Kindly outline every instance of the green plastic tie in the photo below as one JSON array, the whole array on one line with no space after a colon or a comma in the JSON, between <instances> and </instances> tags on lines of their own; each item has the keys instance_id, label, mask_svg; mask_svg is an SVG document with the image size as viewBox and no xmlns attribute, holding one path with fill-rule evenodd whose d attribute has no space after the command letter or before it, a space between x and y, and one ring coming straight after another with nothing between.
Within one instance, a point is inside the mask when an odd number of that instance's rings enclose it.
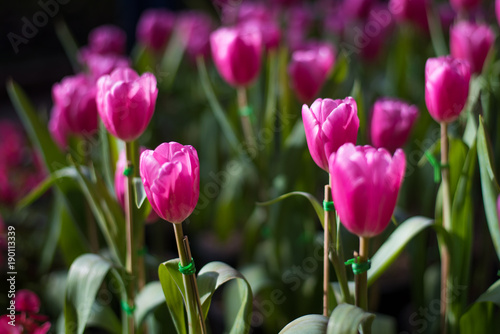
<instances>
[{"instance_id":1,"label":"green plastic tie","mask_svg":"<svg viewBox=\"0 0 500 334\"><path fill-rule=\"evenodd\" d=\"M333 211L335 210L334 203L333 201L323 201L323 207L324 211Z\"/></svg>"},{"instance_id":2,"label":"green plastic tie","mask_svg":"<svg viewBox=\"0 0 500 334\"><path fill-rule=\"evenodd\" d=\"M133 175L134 169L133 165L130 165L130 166L124 169L123 174L124 176L129 177Z\"/></svg>"},{"instance_id":3,"label":"green plastic tie","mask_svg":"<svg viewBox=\"0 0 500 334\"><path fill-rule=\"evenodd\" d=\"M191 258L191 262L187 265L186 266L182 266L180 262L178 264L178 268L180 273L186 275L192 275L196 273L196 270L193 258Z\"/></svg>"},{"instance_id":4,"label":"green plastic tie","mask_svg":"<svg viewBox=\"0 0 500 334\"><path fill-rule=\"evenodd\" d=\"M128 316L132 316L135 310L135 306L130 306L127 301L122 300L121 302L121 306L122 308Z\"/></svg>"},{"instance_id":5,"label":"green plastic tie","mask_svg":"<svg viewBox=\"0 0 500 334\"><path fill-rule=\"evenodd\" d=\"M360 257L356 258L354 258L350 259L344 263L347 266L351 264L354 275L358 275L367 272L371 267L371 260L369 259L365 262L358 262Z\"/></svg>"},{"instance_id":6,"label":"green plastic tie","mask_svg":"<svg viewBox=\"0 0 500 334\"><path fill-rule=\"evenodd\" d=\"M432 166L434 170L434 181L435 183L439 183L441 179L441 170L444 168L449 168L449 164L440 164L438 160L428 151L425 151L425 155L429 162Z\"/></svg>"}]
</instances>

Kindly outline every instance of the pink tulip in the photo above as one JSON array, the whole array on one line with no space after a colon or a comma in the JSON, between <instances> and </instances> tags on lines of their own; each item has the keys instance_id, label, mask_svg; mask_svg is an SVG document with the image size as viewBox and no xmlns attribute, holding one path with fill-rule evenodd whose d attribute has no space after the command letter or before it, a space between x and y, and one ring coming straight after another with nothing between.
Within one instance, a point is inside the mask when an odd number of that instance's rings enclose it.
<instances>
[{"instance_id":1,"label":"pink tulip","mask_svg":"<svg viewBox=\"0 0 500 334\"><path fill-rule=\"evenodd\" d=\"M495 3L495 11L498 24L500 24L500 0L496 0Z\"/></svg>"},{"instance_id":2,"label":"pink tulip","mask_svg":"<svg viewBox=\"0 0 500 334\"><path fill-rule=\"evenodd\" d=\"M442 29L445 31L448 31L453 23L456 17L456 13L453 9L449 4L450 3L443 3L438 6L438 14Z\"/></svg>"},{"instance_id":3,"label":"pink tulip","mask_svg":"<svg viewBox=\"0 0 500 334\"><path fill-rule=\"evenodd\" d=\"M126 44L126 35L124 31L118 27L113 25L104 25L98 27L94 29L89 33L88 44L88 48L92 53L107 54L122 54L125 52Z\"/></svg>"},{"instance_id":4,"label":"pink tulip","mask_svg":"<svg viewBox=\"0 0 500 334\"><path fill-rule=\"evenodd\" d=\"M373 0L349 0L343 2L344 13L350 17L356 19L363 19L367 18L373 5L376 2Z\"/></svg>"},{"instance_id":5,"label":"pink tulip","mask_svg":"<svg viewBox=\"0 0 500 334\"><path fill-rule=\"evenodd\" d=\"M331 177L333 201L341 222L353 234L364 237L372 237L378 235L387 227L395 208L399 190L403 180L406 162L404 153L401 149L397 149L393 157L384 149L378 149L368 146L354 146L350 142L339 148L337 152L332 154L329 159L329 169Z\"/></svg>"},{"instance_id":6,"label":"pink tulip","mask_svg":"<svg viewBox=\"0 0 500 334\"><path fill-rule=\"evenodd\" d=\"M145 73L141 76L131 69L125 68L118 68L109 75L102 76L97 83L97 93L96 97L98 112L105 126L110 133L121 140L128 141L132 141L138 138L144 131L147 127L153 115L154 110L158 93L156 78L150 73Z\"/></svg>"},{"instance_id":7,"label":"pink tulip","mask_svg":"<svg viewBox=\"0 0 500 334\"><path fill-rule=\"evenodd\" d=\"M430 114L438 122L452 122L458 117L466 103L468 97L470 77L470 68L468 62L456 59L450 56L445 56L436 58L429 58L426 63L425 72L425 101Z\"/></svg>"},{"instance_id":8,"label":"pink tulip","mask_svg":"<svg viewBox=\"0 0 500 334\"><path fill-rule=\"evenodd\" d=\"M24 289L16 292L15 303L16 311L34 313L38 313L40 308L40 300L37 295L33 292L29 290Z\"/></svg>"},{"instance_id":9,"label":"pink tulip","mask_svg":"<svg viewBox=\"0 0 500 334\"><path fill-rule=\"evenodd\" d=\"M125 189L127 185L127 177L123 174L127 164L126 157L126 153L124 149L120 153L119 158L116 164L114 183L115 193L118 201L123 210L125 208ZM149 215L146 219L146 223L151 223L157 221L159 217L158 217L154 211L151 211ZM141 146L140 149L140 153L144 152L147 149Z\"/></svg>"},{"instance_id":10,"label":"pink tulip","mask_svg":"<svg viewBox=\"0 0 500 334\"><path fill-rule=\"evenodd\" d=\"M305 102L309 102L316 97L330 72L335 62L335 52L333 46L325 42L319 42L315 43L309 43L297 51L293 52L291 61L288 67L288 71L291 81L291 85L301 101Z\"/></svg>"},{"instance_id":11,"label":"pink tulip","mask_svg":"<svg viewBox=\"0 0 500 334\"><path fill-rule=\"evenodd\" d=\"M23 158L23 153L26 146L26 142L23 134L22 129L19 125L9 120L0 120L0 155L1 159L0 164L4 164L5 166L10 167L16 166L22 162Z\"/></svg>"},{"instance_id":12,"label":"pink tulip","mask_svg":"<svg viewBox=\"0 0 500 334\"><path fill-rule=\"evenodd\" d=\"M210 45L209 41L211 32L213 29L213 23L211 17L202 12L191 11L183 14L179 17L178 23L178 29L187 54L193 61L199 56L208 57L210 53Z\"/></svg>"},{"instance_id":13,"label":"pink tulip","mask_svg":"<svg viewBox=\"0 0 500 334\"><path fill-rule=\"evenodd\" d=\"M154 150L146 150L141 154L140 163L140 174L148 198L154 210L160 217L169 222L177 224L182 223L193 211L197 203L199 196L199 162L196 150L191 145L185 146L175 142L163 143Z\"/></svg>"},{"instance_id":14,"label":"pink tulip","mask_svg":"<svg viewBox=\"0 0 500 334\"><path fill-rule=\"evenodd\" d=\"M418 109L415 105L411 105L401 100L390 98L383 98L376 101L372 109L371 130L371 141L374 146L380 148L384 148L392 152L401 147L405 144L409 136L412 127L418 116Z\"/></svg>"},{"instance_id":15,"label":"pink tulip","mask_svg":"<svg viewBox=\"0 0 500 334\"><path fill-rule=\"evenodd\" d=\"M467 11L475 8L479 5L481 1L479 0L450 0L450 2L452 6L457 12L460 11Z\"/></svg>"},{"instance_id":16,"label":"pink tulip","mask_svg":"<svg viewBox=\"0 0 500 334\"><path fill-rule=\"evenodd\" d=\"M337 151L339 147L346 143L356 143L359 126L359 119L357 115L357 106L355 101L352 97L348 97L343 100L317 99L309 108L304 104L302 108L302 115L309 152L315 163L321 168L328 172L328 157L333 153Z\"/></svg>"},{"instance_id":17,"label":"pink tulip","mask_svg":"<svg viewBox=\"0 0 500 334\"><path fill-rule=\"evenodd\" d=\"M52 110L48 128L50 133L51 133L52 137L58 146L63 150L65 150L68 144L68 137L70 133L66 122L63 118L62 113L62 109L55 104Z\"/></svg>"},{"instance_id":18,"label":"pink tulip","mask_svg":"<svg viewBox=\"0 0 500 334\"><path fill-rule=\"evenodd\" d=\"M4 315L0 316L0 333L7 334L23 334L23 330L22 330L21 326L12 326L12 325L8 323L12 321L11 320L8 316L9 315ZM16 320L17 322L17 317Z\"/></svg>"},{"instance_id":19,"label":"pink tulip","mask_svg":"<svg viewBox=\"0 0 500 334\"><path fill-rule=\"evenodd\" d=\"M276 22L276 17L275 13L262 3L251 3L243 2L239 8L238 15L238 26L254 26L260 31L263 44L266 50L269 50L277 48L280 42L281 36L281 31L279 26Z\"/></svg>"},{"instance_id":20,"label":"pink tulip","mask_svg":"<svg viewBox=\"0 0 500 334\"><path fill-rule=\"evenodd\" d=\"M313 24L313 20L314 18L313 14L309 8L305 6L294 6L289 9L286 13L286 29L284 30L286 34L285 39L287 44L292 51L294 51L302 47L306 41Z\"/></svg>"},{"instance_id":21,"label":"pink tulip","mask_svg":"<svg viewBox=\"0 0 500 334\"><path fill-rule=\"evenodd\" d=\"M52 88L52 94L54 102L61 114L62 122L65 122L70 132L74 134L88 135L93 133L97 130L98 124L97 108L95 100L96 92L95 84L89 78L83 74L76 74L78 75L65 77L60 83L56 83Z\"/></svg>"},{"instance_id":22,"label":"pink tulip","mask_svg":"<svg viewBox=\"0 0 500 334\"><path fill-rule=\"evenodd\" d=\"M163 9L149 9L142 14L137 25L137 40L143 45L155 51L161 51L167 44L175 25L175 15L170 11Z\"/></svg>"},{"instance_id":23,"label":"pink tulip","mask_svg":"<svg viewBox=\"0 0 500 334\"><path fill-rule=\"evenodd\" d=\"M103 55L96 53L88 53L81 56L81 61L88 69L90 73L93 80L96 81L102 76L110 73L114 70L118 68L127 68L131 66L131 62L129 58L113 54L109 54Z\"/></svg>"},{"instance_id":24,"label":"pink tulip","mask_svg":"<svg viewBox=\"0 0 500 334\"><path fill-rule=\"evenodd\" d=\"M492 47L495 38L492 30L489 26L482 24L478 24L470 22L462 21L452 26L450 30L450 45L451 55L456 58L465 60L469 62L471 73L480 73L482 69L487 56Z\"/></svg>"},{"instance_id":25,"label":"pink tulip","mask_svg":"<svg viewBox=\"0 0 500 334\"><path fill-rule=\"evenodd\" d=\"M428 21L427 14L427 9L429 5L429 0L389 0L389 9L394 15L398 21L403 22L411 22L417 26L424 31L429 31Z\"/></svg>"},{"instance_id":26,"label":"pink tulip","mask_svg":"<svg viewBox=\"0 0 500 334\"><path fill-rule=\"evenodd\" d=\"M211 33L210 41L212 57L220 75L230 84L234 86L247 86L255 80L259 73L261 64L262 42L260 31L258 29L250 27L222 27Z\"/></svg>"}]
</instances>

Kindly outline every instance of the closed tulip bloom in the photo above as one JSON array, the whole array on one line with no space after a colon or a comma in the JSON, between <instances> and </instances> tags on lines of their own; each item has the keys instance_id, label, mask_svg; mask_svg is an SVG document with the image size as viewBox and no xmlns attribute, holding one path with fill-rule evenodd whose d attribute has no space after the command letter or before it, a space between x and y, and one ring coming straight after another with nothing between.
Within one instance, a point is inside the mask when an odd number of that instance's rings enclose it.
<instances>
[{"instance_id":1,"label":"closed tulip bloom","mask_svg":"<svg viewBox=\"0 0 500 334\"><path fill-rule=\"evenodd\" d=\"M89 33L88 44L88 48L90 52L102 54L122 54L125 52L126 42L126 35L124 31L120 28L116 26L112 25L104 25L98 27L94 29Z\"/></svg>"},{"instance_id":2,"label":"closed tulip bloom","mask_svg":"<svg viewBox=\"0 0 500 334\"><path fill-rule=\"evenodd\" d=\"M492 30L489 26L482 24L478 24L470 22L462 21L451 27L450 32L450 45L451 55L456 58L465 60L469 62L471 73L481 73L486 58L493 45L494 39L494 34Z\"/></svg>"},{"instance_id":3,"label":"closed tulip bloom","mask_svg":"<svg viewBox=\"0 0 500 334\"><path fill-rule=\"evenodd\" d=\"M234 86L247 86L255 80L259 73L261 64L262 42L260 31L254 28L245 26L241 27L238 26L234 27L222 27L211 33L210 41L212 56L216 67L220 75L230 84Z\"/></svg>"},{"instance_id":4,"label":"closed tulip bloom","mask_svg":"<svg viewBox=\"0 0 500 334\"><path fill-rule=\"evenodd\" d=\"M412 127L418 116L418 108L414 105L410 105L402 100L390 98L383 98L376 101L372 109L371 130L370 132L372 144L378 148L384 148L392 152L399 148L403 147L409 136Z\"/></svg>"},{"instance_id":5,"label":"closed tulip bloom","mask_svg":"<svg viewBox=\"0 0 500 334\"><path fill-rule=\"evenodd\" d=\"M452 122L459 116L467 100L469 90L470 74L470 70L468 62L454 58L450 56L445 56L436 58L429 58L426 63L425 72L425 101L430 114L438 122Z\"/></svg>"},{"instance_id":6,"label":"closed tulip bloom","mask_svg":"<svg viewBox=\"0 0 500 334\"><path fill-rule=\"evenodd\" d=\"M333 46L328 43L320 42L315 43L309 43L297 51L293 52L291 61L288 68L288 72L291 80L291 85L294 90L301 101L307 103L316 97L330 72L335 62L335 52Z\"/></svg>"},{"instance_id":7,"label":"closed tulip bloom","mask_svg":"<svg viewBox=\"0 0 500 334\"><path fill-rule=\"evenodd\" d=\"M328 157L333 153L337 151L339 147L346 143L356 143L359 126L359 119L357 115L357 106L355 101L351 96L341 100L323 99L319 98L312 104L310 108L304 104L302 108L302 115L309 152L315 163L321 168L328 172Z\"/></svg>"},{"instance_id":8,"label":"closed tulip bloom","mask_svg":"<svg viewBox=\"0 0 500 334\"><path fill-rule=\"evenodd\" d=\"M213 29L213 23L211 17L202 12L191 11L183 14L179 18L178 23L178 29L187 54L192 60L199 56L208 57L210 53L210 42L209 44L210 35Z\"/></svg>"},{"instance_id":9,"label":"closed tulip bloom","mask_svg":"<svg viewBox=\"0 0 500 334\"><path fill-rule=\"evenodd\" d=\"M329 168L332 185L332 198L341 222L351 233L363 237L372 237L381 233L387 226L394 211L398 195L404 176L406 162L404 152L400 149L396 150L394 156L384 149L376 149L370 146L354 146L350 142L339 148L337 152L331 155L329 159Z\"/></svg>"},{"instance_id":10,"label":"closed tulip bloom","mask_svg":"<svg viewBox=\"0 0 500 334\"><path fill-rule=\"evenodd\" d=\"M114 70L118 68L128 68L131 66L131 62L129 58L113 54L109 54L103 55L95 53L86 54L84 59L82 59L82 63L87 67L94 81L97 81L100 77L104 75L109 74Z\"/></svg>"},{"instance_id":11,"label":"closed tulip bloom","mask_svg":"<svg viewBox=\"0 0 500 334\"><path fill-rule=\"evenodd\" d=\"M429 5L429 0L389 0L389 11L394 14L394 15L399 22L410 22L414 24L424 31L428 31L429 30L427 13L427 9Z\"/></svg>"},{"instance_id":12,"label":"closed tulip bloom","mask_svg":"<svg viewBox=\"0 0 500 334\"><path fill-rule=\"evenodd\" d=\"M145 73L140 77L134 70L127 68L118 68L109 75L102 76L97 83L97 94L96 98L98 111L101 118L105 126L110 133L121 140L130 141L137 139L144 131L147 127L152 117L155 107L158 92L156 79L152 73Z\"/></svg>"},{"instance_id":13,"label":"closed tulip bloom","mask_svg":"<svg viewBox=\"0 0 500 334\"><path fill-rule=\"evenodd\" d=\"M98 118L95 98L96 94L96 88L94 82L84 74L76 74L78 75L65 77L60 83L55 84L52 88L52 96L55 104L61 113L62 121L65 122L69 131L74 134L81 134L86 135L94 133L97 129L98 123Z\"/></svg>"},{"instance_id":14,"label":"closed tulip bloom","mask_svg":"<svg viewBox=\"0 0 500 334\"><path fill-rule=\"evenodd\" d=\"M145 190L147 197L156 213L165 220L172 223L179 224L183 222L193 211L197 203L199 196L199 162L196 150L190 145L185 146L175 142L163 143L154 150L146 150L141 154L140 163L140 174Z\"/></svg>"},{"instance_id":15,"label":"closed tulip bloom","mask_svg":"<svg viewBox=\"0 0 500 334\"><path fill-rule=\"evenodd\" d=\"M465 11L470 10L475 8L479 5L481 1L479 0L450 0L450 2L453 8L457 11Z\"/></svg>"},{"instance_id":16,"label":"closed tulip bloom","mask_svg":"<svg viewBox=\"0 0 500 334\"><path fill-rule=\"evenodd\" d=\"M163 9L152 9L144 11L140 18L137 27L137 40L143 45L155 51L161 51L167 44L175 25L175 15L170 11Z\"/></svg>"},{"instance_id":17,"label":"closed tulip bloom","mask_svg":"<svg viewBox=\"0 0 500 334\"><path fill-rule=\"evenodd\" d=\"M52 109L48 127L51 135L54 140L59 147L64 150L68 144L67 140L70 133L66 123L63 118L61 109L56 104Z\"/></svg>"},{"instance_id":18,"label":"closed tulip bloom","mask_svg":"<svg viewBox=\"0 0 500 334\"><path fill-rule=\"evenodd\" d=\"M22 289L17 292L15 298L15 307L17 311L23 312L34 313L38 313L40 306L40 299L35 293L31 291L26 289Z\"/></svg>"}]
</instances>

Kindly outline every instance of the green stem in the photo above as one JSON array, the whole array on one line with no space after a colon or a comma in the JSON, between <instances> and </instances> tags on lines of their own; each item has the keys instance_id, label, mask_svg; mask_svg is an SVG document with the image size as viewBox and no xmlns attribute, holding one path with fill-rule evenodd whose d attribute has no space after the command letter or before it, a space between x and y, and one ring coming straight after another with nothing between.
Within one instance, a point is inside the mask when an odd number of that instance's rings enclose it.
<instances>
[{"instance_id":1,"label":"green stem","mask_svg":"<svg viewBox=\"0 0 500 334\"><path fill-rule=\"evenodd\" d=\"M195 275L188 275L182 274L185 290L185 294L188 320L189 334L207 333L206 329L200 301L197 291L196 279ZM180 262L181 266L187 266L191 261L189 246L187 239L183 233L182 224L173 224Z\"/></svg>"},{"instance_id":2,"label":"green stem","mask_svg":"<svg viewBox=\"0 0 500 334\"><path fill-rule=\"evenodd\" d=\"M126 262L126 270L130 280L127 285L127 300L129 307L134 308L134 303L136 286L135 267L135 256L136 250L135 250L133 237L134 233L133 216L133 207L134 203L133 194L133 174L128 176L127 177L127 186L125 189L125 208L126 230L126 243L127 247ZM133 169L134 151L134 142L125 142L126 150L127 169ZM133 315L128 316L128 324L129 334L133 334L135 328Z\"/></svg>"},{"instance_id":3,"label":"green stem","mask_svg":"<svg viewBox=\"0 0 500 334\"><path fill-rule=\"evenodd\" d=\"M449 144L448 140L447 123L441 121L441 162L443 205L442 222L443 226L446 231L450 231L451 227L451 199L448 160ZM449 299L447 296L447 284L449 276L450 264L450 253L445 244L443 242L441 248L441 333L447 334L447 313L449 310Z\"/></svg>"},{"instance_id":4,"label":"green stem","mask_svg":"<svg viewBox=\"0 0 500 334\"><path fill-rule=\"evenodd\" d=\"M325 210L324 213L324 271L323 284L323 315L328 318L328 313L329 309L328 304L328 294L330 281L329 278L329 264L330 234L330 211ZM325 185L324 196L324 202L331 202L331 190L330 185Z\"/></svg>"},{"instance_id":5,"label":"green stem","mask_svg":"<svg viewBox=\"0 0 500 334\"><path fill-rule=\"evenodd\" d=\"M240 114L240 116L243 132L249 151L256 150L257 146L256 140L255 138L251 120L250 115L246 114ZM240 113L244 111L248 108L247 96L245 87L238 87L237 90L238 102L238 106ZM252 156L252 154L249 155Z\"/></svg>"},{"instance_id":6,"label":"green stem","mask_svg":"<svg viewBox=\"0 0 500 334\"><path fill-rule=\"evenodd\" d=\"M366 311L367 311L368 307L367 280L367 272L365 272L355 275L355 285L356 305ZM358 263L362 263L368 261L368 238L360 236L359 239L360 244L359 246Z\"/></svg>"}]
</instances>

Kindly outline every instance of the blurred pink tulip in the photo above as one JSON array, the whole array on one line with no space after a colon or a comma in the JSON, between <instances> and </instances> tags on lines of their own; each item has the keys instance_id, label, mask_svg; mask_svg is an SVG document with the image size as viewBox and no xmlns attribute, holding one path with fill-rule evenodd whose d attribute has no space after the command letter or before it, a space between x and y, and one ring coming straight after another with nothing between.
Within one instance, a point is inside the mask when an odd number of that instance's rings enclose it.
<instances>
[{"instance_id":1,"label":"blurred pink tulip","mask_svg":"<svg viewBox=\"0 0 500 334\"><path fill-rule=\"evenodd\" d=\"M193 211L197 203L199 196L199 162L196 150L191 145L185 146L175 142L163 143L154 150L146 150L141 154L140 163L140 175L145 188L146 194L154 210L160 217L169 222L179 224L183 222Z\"/></svg>"},{"instance_id":2,"label":"blurred pink tulip","mask_svg":"<svg viewBox=\"0 0 500 334\"><path fill-rule=\"evenodd\" d=\"M103 55L96 53L89 53L81 56L81 61L88 69L93 80L96 81L102 76L110 73L114 70L118 68L127 68L131 66L131 60L126 57L113 54L109 54Z\"/></svg>"},{"instance_id":3,"label":"blurred pink tulip","mask_svg":"<svg viewBox=\"0 0 500 334\"><path fill-rule=\"evenodd\" d=\"M337 151L339 147L346 143L356 143L357 135L359 127L359 119L357 115L357 106L355 101L352 97L348 97L343 100L318 99L312 104L310 108L304 104L302 108L302 115L309 152L315 163L321 168L328 172L328 157L333 153Z\"/></svg>"},{"instance_id":4,"label":"blurred pink tulip","mask_svg":"<svg viewBox=\"0 0 500 334\"><path fill-rule=\"evenodd\" d=\"M56 83L52 88L52 96L57 109L59 109L61 121L66 123L67 128L71 133L79 135L89 135L95 132L98 126L98 120L96 103L95 98L96 94L96 90L94 82L84 74L76 74L78 75L65 77L60 83Z\"/></svg>"},{"instance_id":5,"label":"blurred pink tulip","mask_svg":"<svg viewBox=\"0 0 500 334\"><path fill-rule=\"evenodd\" d=\"M396 150L394 156L384 149L378 149L368 146L354 146L350 142L339 148L337 152L332 154L329 159L329 168L332 186L332 197L341 222L353 234L364 237L372 237L381 233L387 226L394 211L399 191L404 177L406 161L404 152L400 149Z\"/></svg>"},{"instance_id":6,"label":"blurred pink tulip","mask_svg":"<svg viewBox=\"0 0 500 334\"><path fill-rule=\"evenodd\" d=\"M418 116L418 108L414 105L410 105L402 100L391 98L382 98L376 101L372 109L371 130L370 132L372 145L378 148L384 148L392 152L399 148L403 147L409 136L412 127Z\"/></svg>"},{"instance_id":7,"label":"blurred pink tulip","mask_svg":"<svg viewBox=\"0 0 500 334\"><path fill-rule=\"evenodd\" d=\"M26 142L21 127L17 124L12 121L8 120L0 120L0 154L1 160L0 164L3 164L8 167L16 166L22 162L24 149L26 145Z\"/></svg>"},{"instance_id":8,"label":"blurred pink tulip","mask_svg":"<svg viewBox=\"0 0 500 334\"><path fill-rule=\"evenodd\" d=\"M497 21L497 22L500 26L500 0L496 0L495 3L495 10Z\"/></svg>"},{"instance_id":9,"label":"blurred pink tulip","mask_svg":"<svg viewBox=\"0 0 500 334\"><path fill-rule=\"evenodd\" d=\"M22 330L21 326L13 326L8 323L12 321L12 319L10 319L8 315L4 315L0 316L0 333L5 334L23 334L23 330Z\"/></svg>"},{"instance_id":10,"label":"blurred pink tulip","mask_svg":"<svg viewBox=\"0 0 500 334\"><path fill-rule=\"evenodd\" d=\"M155 51L160 51L165 48L168 42L175 25L175 14L165 9L150 9L143 12L137 25L137 40L143 45Z\"/></svg>"},{"instance_id":11,"label":"blurred pink tulip","mask_svg":"<svg viewBox=\"0 0 500 334\"><path fill-rule=\"evenodd\" d=\"M452 6L457 12L462 11L468 11L475 8L479 5L481 1L479 0L450 0L450 2Z\"/></svg>"},{"instance_id":12,"label":"blurred pink tulip","mask_svg":"<svg viewBox=\"0 0 500 334\"><path fill-rule=\"evenodd\" d=\"M38 313L40 308L40 299L35 293L27 289L23 289L16 292L15 303L16 311L32 313Z\"/></svg>"},{"instance_id":13,"label":"blurred pink tulip","mask_svg":"<svg viewBox=\"0 0 500 334\"><path fill-rule=\"evenodd\" d=\"M158 93L156 78L150 73L145 73L141 76L131 69L125 68L118 68L109 75L102 76L97 83L97 93L96 97L98 112L105 126L110 133L121 140L128 141L132 141L138 138L146 129L153 115Z\"/></svg>"},{"instance_id":14,"label":"blurred pink tulip","mask_svg":"<svg viewBox=\"0 0 500 334\"><path fill-rule=\"evenodd\" d=\"M287 45L289 46L290 50L294 51L302 47L308 38L309 33L312 27L314 18L313 14L309 8L305 6L295 6L288 9L286 13L286 19L285 40Z\"/></svg>"},{"instance_id":15,"label":"blurred pink tulip","mask_svg":"<svg viewBox=\"0 0 500 334\"><path fill-rule=\"evenodd\" d=\"M429 31L428 21L427 14L427 9L429 5L429 0L389 0L389 9L399 22L411 22L417 26L425 32Z\"/></svg>"},{"instance_id":16,"label":"blurred pink tulip","mask_svg":"<svg viewBox=\"0 0 500 334\"><path fill-rule=\"evenodd\" d=\"M63 150L65 150L68 144L68 137L70 133L66 122L63 118L62 113L62 109L56 105L54 105L51 112L51 116L49 122L49 131L52 137L58 146Z\"/></svg>"},{"instance_id":17,"label":"blurred pink tulip","mask_svg":"<svg viewBox=\"0 0 500 334\"><path fill-rule=\"evenodd\" d=\"M239 8L237 21L239 26L254 26L260 31L263 44L266 50L269 50L277 48L280 42L281 36L281 30L276 20L276 16L270 8L263 3L254 2L254 3L243 2Z\"/></svg>"},{"instance_id":18,"label":"blurred pink tulip","mask_svg":"<svg viewBox=\"0 0 500 334\"><path fill-rule=\"evenodd\" d=\"M438 5L438 14L442 29L445 31L448 31L453 23L456 17L456 13L453 8L448 4L450 3L443 3Z\"/></svg>"},{"instance_id":19,"label":"blurred pink tulip","mask_svg":"<svg viewBox=\"0 0 500 334\"><path fill-rule=\"evenodd\" d=\"M457 118L463 109L468 98L470 77L470 68L468 62L454 58L450 56L445 56L436 58L429 58L426 63L425 72L425 101L430 114L438 122L452 122Z\"/></svg>"},{"instance_id":20,"label":"blurred pink tulip","mask_svg":"<svg viewBox=\"0 0 500 334\"><path fill-rule=\"evenodd\" d=\"M492 29L488 26L484 24L478 24L470 22L462 21L451 27L450 32L450 45L451 55L456 58L465 60L469 62L471 73L481 73L486 58L493 45L495 37Z\"/></svg>"},{"instance_id":21,"label":"blurred pink tulip","mask_svg":"<svg viewBox=\"0 0 500 334\"><path fill-rule=\"evenodd\" d=\"M261 64L262 42L260 31L254 27L245 26L241 27L222 27L211 33L210 42L213 60L220 75L230 84L234 86L247 86L255 80L259 73Z\"/></svg>"},{"instance_id":22,"label":"blurred pink tulip","mask_svg":"<svg viewBox=\"0 0 500 334\"><path fill-rule=\"evenodd\" d=\"M288 71L291 85L294 90L301 101L307 103L316 97L329 74L335 62L335 50L331 44L324 42L307 43L304 47L292 53L292 58L288 67Z\"/></svg>"},{"instance_id":23,"label":"blurred pink tulip","mask_svg":"<svg viewBox=\"0 0 500 334\"><path fill-rule=\"evenodd\" d=\"M124 31L120 28L116 26L112 25L104 25L98 27L94 29L89 33L88 42L88 50L93 53L106 54L122 54L125 52L126 44L126 35Z\"/></svg>"},{"instance_id":24,"label":"blurred pink tulip","mask_svg":"<svg viewBox=\"0 0 500 334\"><path fill-rule=\"evenodd\" d=\"M343 3L343 9L345 14L352 18L357 19L363 19L367 18L373 5L376 2L373 0L344 0Z\"/></svg>"},{"instance_id":25,"label":"blurred pink tulip","mask_svg":"<svg viewBox=\"0 0 500 334\"><path fill-rule=\"evenodd\" d=\"M188 55L193 61L199 56L208 57L210 53L210 44L209 42L211 33L214 25L210 16L202 12L192 11L181 14L178 20L178 29L180 33L181 39Z\"/></svg>"}]
</instances>

